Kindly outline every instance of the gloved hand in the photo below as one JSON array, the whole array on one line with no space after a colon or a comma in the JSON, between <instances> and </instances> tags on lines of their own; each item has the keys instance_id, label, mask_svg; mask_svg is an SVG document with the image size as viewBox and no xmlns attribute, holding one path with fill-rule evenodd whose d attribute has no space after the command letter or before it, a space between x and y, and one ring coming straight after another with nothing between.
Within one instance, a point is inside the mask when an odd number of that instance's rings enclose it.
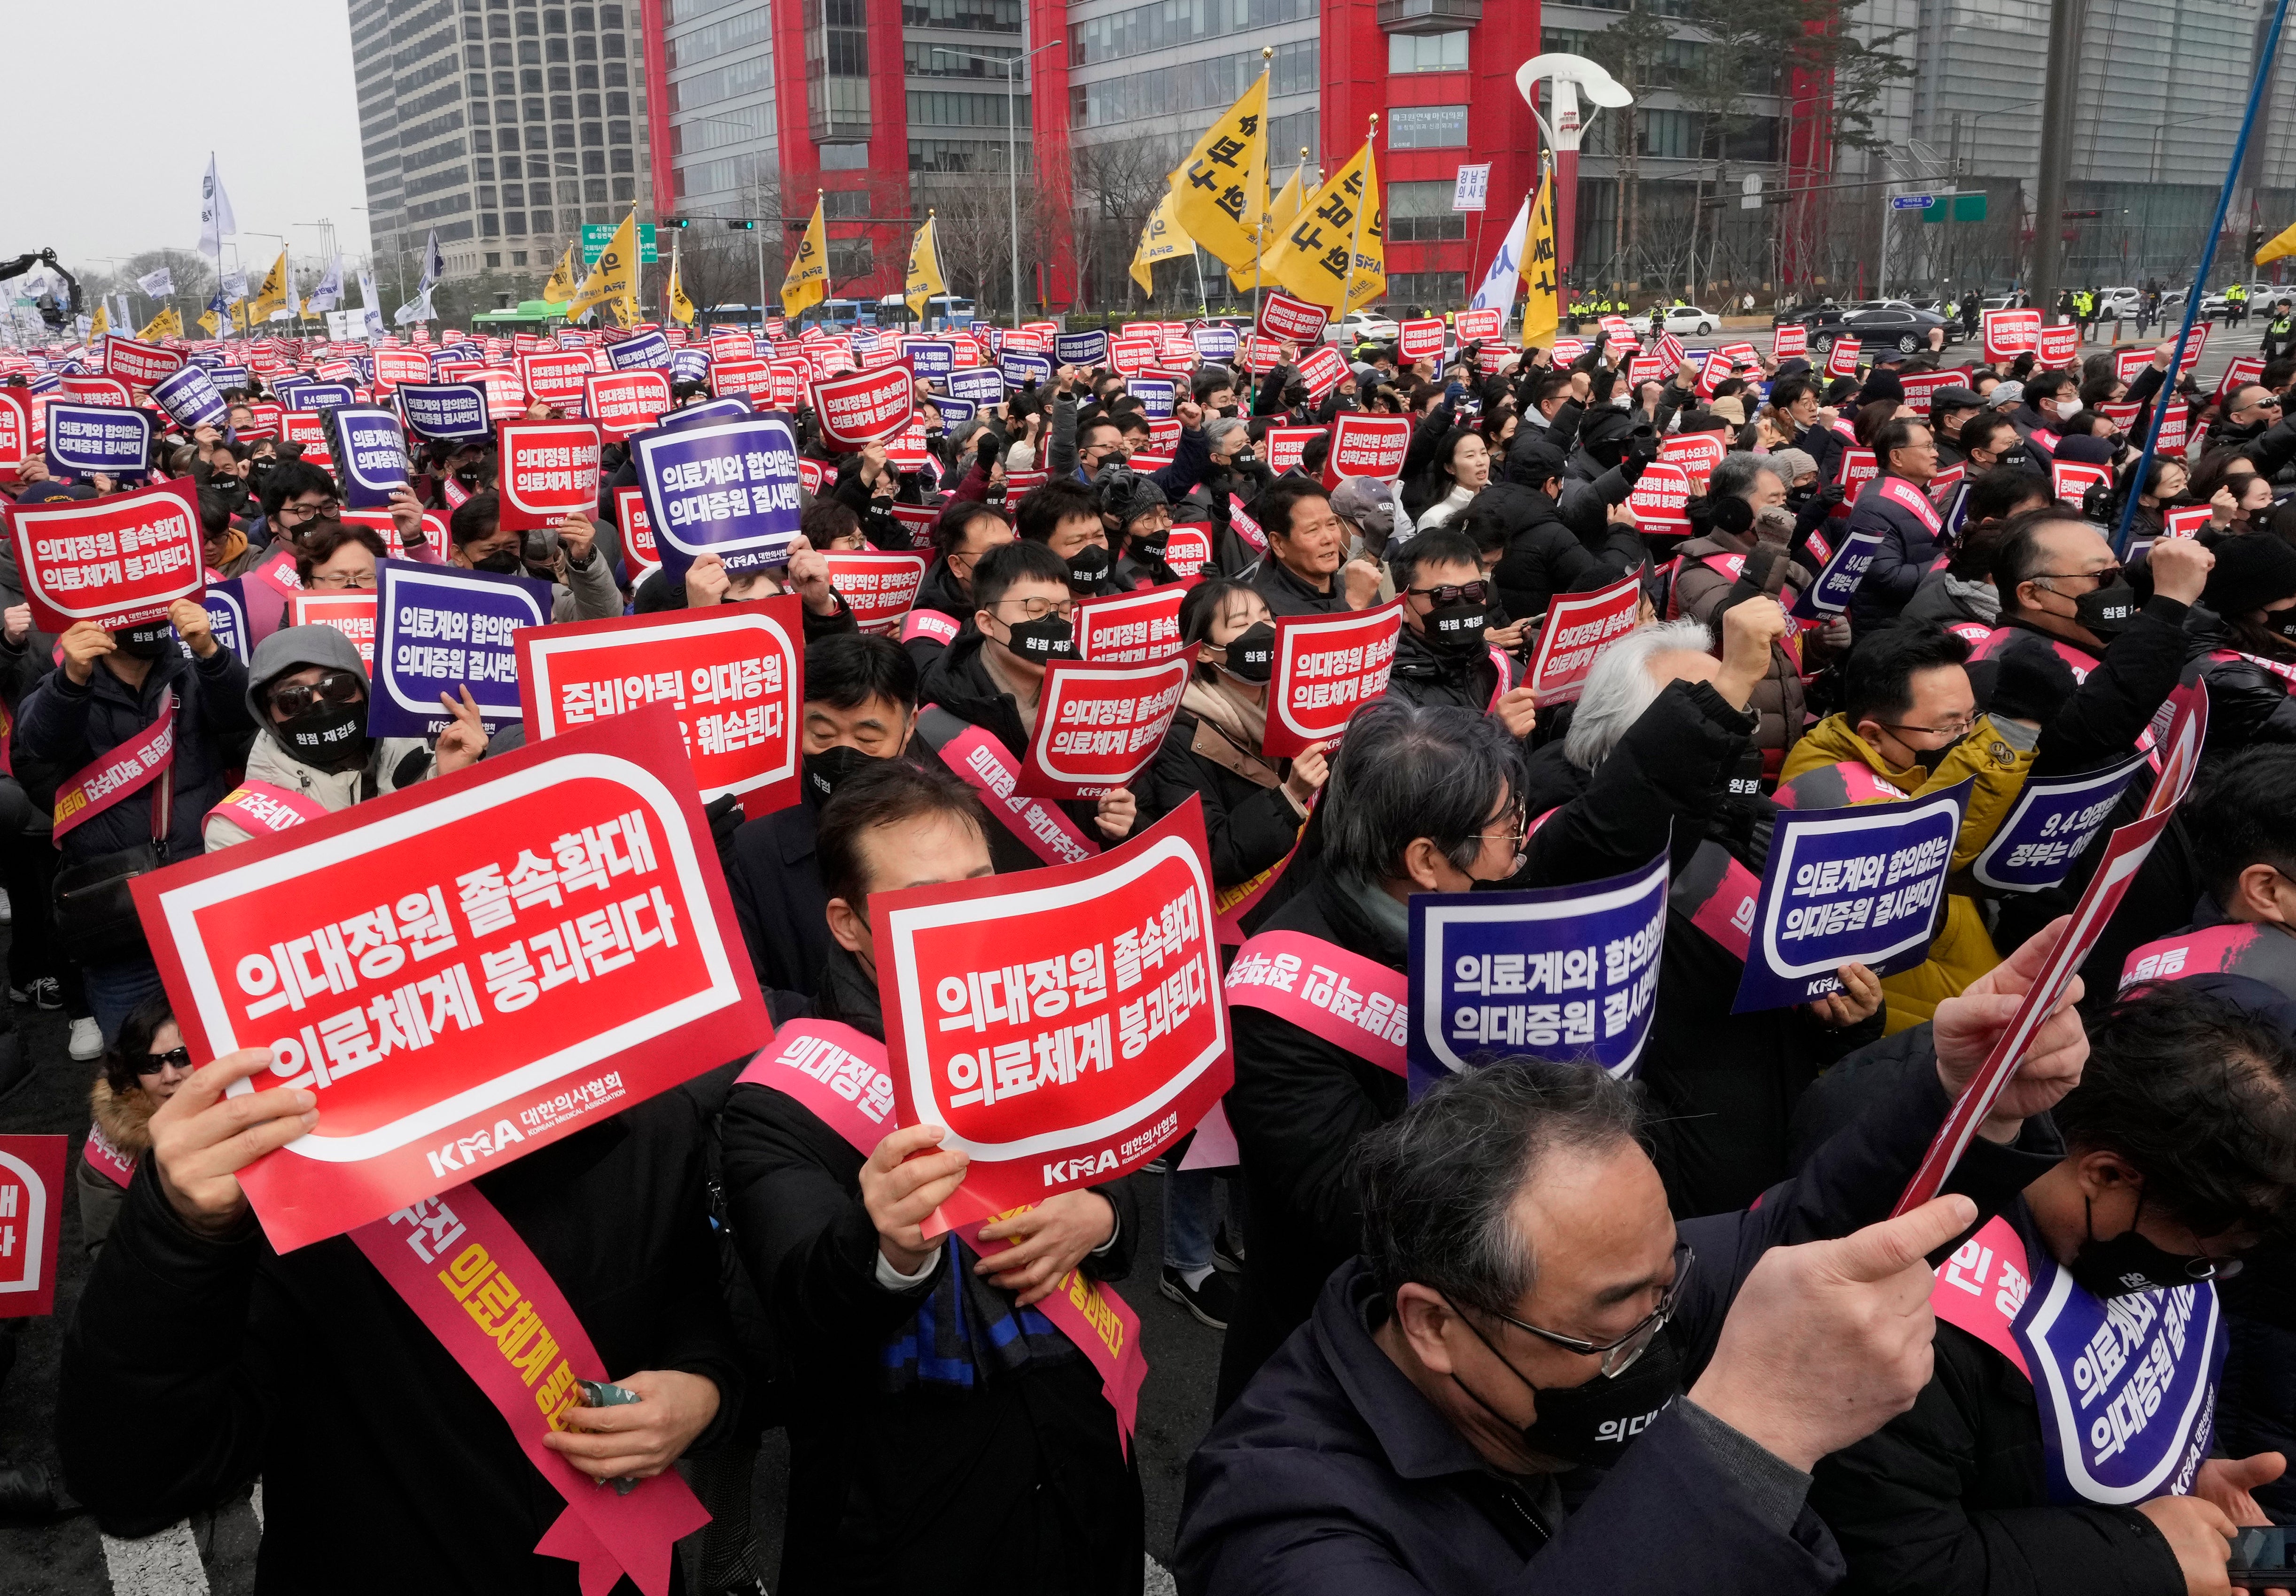
<instances>
[{"instance_id":1,"label":"gloved hand","mask_svg":"<svg viewBox=\"0 0 2296 1596\"><path fill-rule=\"evenodd\" d=\"M2070 668L2050 647L2022 642L1996 656L1997 669L1987 711L1992 716L2046 724L2056 716L2079 685Z\"/></svg>"},{"instance_id":2,"label":"gloved hand","mask_svg":"<svg viewBox=\"0 0 2296 1596\"><path fill-rule=\"evenodd\" d=\"M722 856L731 846L735 832L745 821L737 795L728 793L705 805L705 816L709 825L714 843Z\"/></svg>"}]
</instances>

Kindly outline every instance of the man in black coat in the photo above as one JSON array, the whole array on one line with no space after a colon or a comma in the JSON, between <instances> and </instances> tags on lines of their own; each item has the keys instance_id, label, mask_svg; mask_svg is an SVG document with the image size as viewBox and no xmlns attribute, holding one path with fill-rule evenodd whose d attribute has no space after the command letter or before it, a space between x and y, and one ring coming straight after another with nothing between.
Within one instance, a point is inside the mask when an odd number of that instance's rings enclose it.
<instances>
[{"instance_id":1,"label":"man in black coat","mask_svg":"<svg viewBox=\"0 0 2296 1596\"><path fill-rule=\"evenodd\" d=\"M1495 716L1513 736L1528 736L1536 721L1531 691L1521 685L1521 667L1513 659L1485 643L1493 584L1482 576L1474 543L1463 533L1446 526L1421 533L1397 547L1388 563L1394 585L1405 606L1387 697L1419 706L1450 705Z\"/></svg>"},{"instance_id":2,"label":"man in black coat","mask_svg":"<svg viewBox=\"0 0 2296 1596\"><path fill-rule=\"evenodd\" d=\"M1909 1174L2008 1016L1990 990L1946 1006L1939 1025L1878 1045L1908 1056L1906 1088L1826 1148L1800 1178L1770 1189L1757 1209L1675 1225L1636 1135L1637 1108L1628 1088L1584 1066L1515 1059L1444 1082L1363 1144L1357 1172L1365 1245L1324 1286L1314 1314L1215 1426L1192 1463L1176 1567L1185 1596L1290 1596L1332 1591L1434 1593L1829 1592L1841 1576L1841 1554L1805 1501L1812 1465L1911 1403L1929 1369L1928 1253L2008 1199L2049 1151L2047 1125L2024 1126L2079 1076L2083 1038L2070 1014L2050 1021L1953 1175L1950 1195L1884 1222Z\"/></svg>"},{"instance_id":3,"label":"man in black coat","mask_svg":"<svg viewBox=\"0 0 2296 1596\"><path fill-rule=\"evenodd\" d=\"M577 1566L533 1551L566 1504L526 1457L497 1409L350 1239L339 1237L277 1255L254 1223L235 1173L308 1127L314 1094L283 1086L226 1099L225 1086L266 1071L267 1048L231 1052L196 1071L152 1119L153 1151L141 1163L64 1339L57 1434L69 1486L111 1535L144 1536L262 1477L266 1512L258 1592L486 1590L534 1596L575 1596ZM701 1114L693 1096L672 1090L475 1178L475 1183L555 1281L616 1382L643 1396L636 1405L569 1409L549 1445L594 1478L658 1473L691 1448L715 1445L740 1407L743 1375L719 1289L704 1195ZM342 1378L323 1379L308 1359L320 1355Z\"/></svg>"},{"instance_id":4,"label":"man in black coat","mask_svg":"<svg viewBox=\"0 0 2296 1596\"><path fill-rule=\"evenodd\" d=\"M865 1155L793 1096L753 1082L734 1087L722 1121L726 1175L735 1242L788 1355L799 1369L785 1547L777 1592L1036 1590L1133 1596L1144 1576L1141 1491L1096 1370L1059 1329L1030 1309L1073 1269L1103 1281L1125 1274L1140 1228L1128 1185L1063 1192L981 1232L1012 1244L988 1265L955 1235L924 1240L920 1224L963 1184L964 1158L936 1148L942 1128L918 1125L890 1132ZM882 1044L884 1033L871 929L862 914L869 892L988 875L988 819L975 797L951 776L888 760L850 779L824 813L820 847L834 945L816 1002L816 1015Z\"/></svg>"},{"instance_id":5,"label":"man in black coat","mask_svg":"<svg viewBox=\"0 0 2296 1596\"><path fill-rule=\"evenodd\" d=\"M1493 517L1505 529L1509 544L1493 575L1507 615L1526 619L1543 614L1555 593L1595 590L1641 567L1646 555L1633 520L1612 520L1610 507L1623 502L1631 489L1620 468L1592 484L1566 477L1562 452L1542 435L1520 433L1508 452L1503 479L1490 483L1470 508L1468 515Z\"/></svg>"},{"instance_id":6,"label":"man in black coat","mask_svg":"<svg viewBox=\"0 0 2296 1596\"><path fill-rule=\"evenodd\" d=\"M1341 613L1368 605L1377 586L1375 567L1347 564L1349 540L1344 524L1332 509L1328 490L1311 479L1285 476L1254 500L1250 511L1268 540L1268 552L1248 579L1276 617Z\"/></svg>"},{"instance_id":7,"label":"man in black coat","mask_svg":"<svg viewBox=\"0 0 2296 1596\"><path fill-rule=\"evenodd\" d=\"M745 823L736 830L726 860L728 889L761 989L808 994L816 988L832 945L824 915L827 902L815 851L820 811L840 785L873 761L898 757L906 747L915 724L918 672L904 651L886 637L850 634L809 642L805 655L800 801Z\"/></svg>"}]
</instances>

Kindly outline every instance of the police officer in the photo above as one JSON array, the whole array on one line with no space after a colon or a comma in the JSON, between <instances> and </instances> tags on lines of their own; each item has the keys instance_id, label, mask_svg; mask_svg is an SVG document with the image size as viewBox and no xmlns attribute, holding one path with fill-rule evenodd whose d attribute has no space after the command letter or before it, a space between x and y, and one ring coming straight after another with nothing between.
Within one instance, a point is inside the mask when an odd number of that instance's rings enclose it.
<instances>
[{"instance_id":1,"label":"police officer","mask_svg":"<svg viewBox=\"0 0 2296 1596\"><path fill-rule=\"evenodd\" d=\"M2275 302L2270 319L2263 331L2260 349L2262 356L2267 364L2296 350L2296 311L2292 311L2291 300L2284 296Z\"/></svg>"}]
</instances>

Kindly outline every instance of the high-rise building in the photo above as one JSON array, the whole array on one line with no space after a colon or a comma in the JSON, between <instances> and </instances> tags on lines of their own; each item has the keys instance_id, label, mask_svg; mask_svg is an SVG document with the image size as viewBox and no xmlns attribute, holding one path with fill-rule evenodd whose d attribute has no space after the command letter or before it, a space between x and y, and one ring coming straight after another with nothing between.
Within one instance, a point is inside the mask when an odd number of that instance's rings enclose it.
<instances>
[{"instance_id":1,"label":"high-rise building","mask_svg":"<svg viewBox=\"0 0 2296 1596\"><path fill-rule=\"evenodd\" d=\"M411 291L417 258L431 229L437 229L450 280L502 272L510 280L544 276L583 225L617 224L636 202L644 220L652 214L646 51L638 4L561 4L554 0L348 0L376 279L387 296Z\"/></svg>"}]
</instances>

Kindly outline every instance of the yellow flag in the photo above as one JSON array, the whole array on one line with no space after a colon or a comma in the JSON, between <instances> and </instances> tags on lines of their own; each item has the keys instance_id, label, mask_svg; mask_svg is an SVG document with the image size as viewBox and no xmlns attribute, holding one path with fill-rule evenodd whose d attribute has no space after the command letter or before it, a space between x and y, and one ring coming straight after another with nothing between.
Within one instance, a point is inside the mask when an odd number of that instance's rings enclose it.
<instances>
[{"instance_id":1,"label":"yellow flag","mask_svg":"<svg viewBox=\"0 0 2296 1596\"><path fill-rule=\"evenodd\" d=\"M249 314L254 322L266 321L274 313L290 307L291 299L288 279L288 256L283 249L271 270L266 275L257 291Z\"/></svg>"},{"instance_id":2,"label":"yellow flag","mask_svg":"<svg viewBox=\"0 0 2296 1596\"><path fill-rule=\"evenodd\" d=\"M221 324L220 319L212 309L204 313L198 319L198 323L211 338L219 335Z\"/></svg>"},{"instance_id":3,"label":"yellow flag","mask_svg":"<svg viewBox=\"0 0 2296 1596\"><path fill-rule=\"evenodd\" d=\"M928 221L914 237L908 263L906 287L906 302L913 316L922 319L931 297L948 293L938 260L937 225L934 214L929 211Z\"/></svg>"},{"instance_id":4,"label":"yellow flag","mask_svg":"<svg viewBox=\"0 0 2296 1596\"><path fill-rule=\"evenodd\" d=\"M2255 264L2261 266L2287 256L2296 255L2296 225L2292 225L2267 242L2255 257Z\"/></svg>"},{"instance_id":5,"label":"yellow flag","mask_svg":"<svg viewBox=\"0 0 2296 1596\"><path fill-rule=\"evenodd\" d=\"M1383 217L1373 143L1368 138L1349 162L1310 198L1264 266L1267 274L1297 297L1333 309L1336 315L1366 307L1384 295Z\"/></svg>"},{"instance_id":6,"label":"yellow flag","mask_svg":"<svg viewBox=\"0 0 2296 1596\"><path fill-rule=\"evenodd\" d=\"M680 262L677 250L675 244L666 301L668 315L675 321L691 327L695 319L695 307L683 289L680 275Z\"/></svg>"},{"instance_id":7,"label":"yellow flag","mask_svg":"<svg viewBox=\"0 0 2296 1596\"><path fill-rule=\"evenodd\" d=\"M137 339L148 340L171 336L181 337L183 330L179 314L172 307L165 307L159 313L136 333Z\"/></svg>"},{"instance_id":8,"label":"yellow flag","mask_svg":"<svg viewBox=\"0 0 2296 1596\"><path fill-rule=\"evenodd\" d=\"M567 303L576 291L578 282L575 268L575 246L570 243L541 291L541 297L547 303L555 305Z\"/></svg>"},{"instance_id":9,"label":"yellow flag","mask_svg":"<svg viewBox=\"0 0 2296 1596\"><path fill-rule=\"evenodd\" d=\"M92 316L88 340L91 342L106 335L110 331L107 309L102 299L99 297Z\"/></svg>"},{"instance_id":10,"label":"yellow flag","mask_svg":"<svg viewBox=\"0 0 2296 1596\"><path fill-rule=\"evenodd\" d=\"M791 259L780 295L783 315L793 321L807 309L826 298L829 285L827 247L824 203L818 196L816 208Z\"/></svg>"},{"instance_id":11,"label":"yellow flag","mask_svg":"<svg viewBox=\"0 0 2296 1596\"><path fill-rule=\"evenodd\" d=\"M1307 151L1303 149L1300 160L1290 179L1271 203L1261 232L1262 253L1255 271L1262 280L1270 274L1275 255L1283 245L1289 230L1303 208Z\"/></svg>"},{"instance_id":12,"label":"yellow flag","mask_svg":"<svg viewBox=\"0 0 2296 1596\"><path fill-rule=\"evenodd\" d=\"M1551 347L1559 324L1559 274L1554 225L1554 176L1551 169L1544 175L1533 203L1523 244L1521 270L1526 298L1522 312L1521 346L1526 348Z\"/></svg>"},{"instance_id":13,"label":"yellow flag","mask_svg":"<svg viewBox=\"0 0 2296 1596\"><path fill-rule=\"evenodd\" d=\"M569 323L577 320L597 307L634 299L640 257L634 206L608 241L602 254L568 305L564 314Z\"/></svg>"},{"instance_id":14,"label":"yellow flag","mask_svg":"<svg viewBox=\"0 0 2296 1596\"><path fill-rule=\"evenodd\" d=\"M1173 217L1175 193L1167 192L1144 226L1129 272L1144 293L1153 294L1152 268L1155 263L1176 257L1194 246L1190 236Z\"/></svg>"},{"instance_id":15,"label":"yellow flag","mask_svg":"<svg viewBox=\"0 0 2296 1596\"><path fill-rule=\"evenodd\" d=\"M1175 201L1171 217L1202 248L1224 262L1232 274L1249 274L1258 255L1267 169L1266 126L1269 73L1266 70L1236 102L1207 129L1169 182Z\"/></svg>"}]
</instances>

